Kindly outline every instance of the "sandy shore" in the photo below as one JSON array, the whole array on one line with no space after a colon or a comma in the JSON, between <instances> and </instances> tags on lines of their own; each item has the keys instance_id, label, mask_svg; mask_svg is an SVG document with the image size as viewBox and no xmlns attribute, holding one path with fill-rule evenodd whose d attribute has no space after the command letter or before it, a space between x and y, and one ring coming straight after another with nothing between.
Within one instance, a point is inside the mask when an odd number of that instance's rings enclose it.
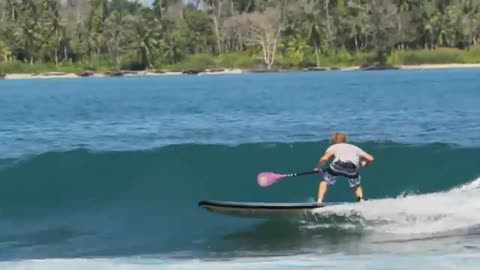
<instances>
[{"instance_id":1,"label":"sandy shore","mask_svg":"<svg viewBox=\"0 0 480 270\"><path fill-rule=\"evenodd\" d=\"M402 69L444 69L463 68L480 68L480 63L478 64L433 64L413 65L403 65L399 66L401 70Z\"/></svg>"},{"instance_id":2,"label":"sandy shore","mask_svg":"<svg viewBox=\"0 0 480 270\"><path fill-rule=\"evenodd\" d=\"M188 74L193 75L204 75L227 74L240 74L245 72L240 69L221 69L223 70L203 71L195 71L173 72L163 72L141 71L125 71L110 73L104 73L86 72L82 74L68 73L54 72L42 74L6 74L3 79L41 79L64 78L74 78L97 77L128 77L151 76L159 76L180 75L184 75Z\"/></svg>"},{"instance_id":3,"label":"sandy shore","mask_svg":"<svg viewBox=\"0 0 480 270\"><path fill-rule=\"evenodd\" d=\"M34 74L7 74L4 79L41 79L62 78L81 78L81 76L79 76L73 73L66 73L62 74L42 74L38 75ZM105 77L100 74L93 74L92 77Z\"/></svg>"},{"instance_id":4,"label":"sandy shore","mask_svg":"<svg viewBox=\"0 0 480 270\"><path fill-rule=\"evenodd\" d=\"M449 69L470 68L480 68L480 63L476 64L460 64L454 63L452 64L433 64L411 65L403 65L395 66L396 69L403 70L424 70L433 69L431 70L438 69ZM342 68L339 70L348 71L362 70L362 68L358 66L353 66L355 67L350 67Z\"/></svg>"},{"instance_id":5,"label":"sandy shore","mask_svg":"<svg viewBox=\"0 0 480 270\"><path fill-rule=\"evenodd\" d=\"M54 72L43 74L6 74L2 79L40 79L63 78L73 78L96 77L118 77L123 76L127 77L152 76L186 75L210 75L233 74L254 73L259 71L252 70L232 69L220 69L218 70L195 71L171 72L162 72L140 71L126 71L111 73L104 73L86 72L81 74ZM414 70L437 69L473 68L480 68L480 63L478 64L435 64L413 65L405 65L397 66L398 69L405 70ZM349 67L333 69L326 68L322 70L331 70L350 71L361 70L361 68L357 66Z\"/></svg>"}]
</instances>

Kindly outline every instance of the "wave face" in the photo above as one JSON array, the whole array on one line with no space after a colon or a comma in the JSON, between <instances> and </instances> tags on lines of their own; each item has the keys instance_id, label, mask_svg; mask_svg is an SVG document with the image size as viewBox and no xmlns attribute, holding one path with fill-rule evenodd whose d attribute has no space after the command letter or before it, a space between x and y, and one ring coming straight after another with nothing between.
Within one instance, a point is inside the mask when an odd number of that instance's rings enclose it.
<instances>
[{"instance_id":1,"label":"wave face","mask_svg":"<svg viewBox=\"0 0 480 270\"><path fill-rule=\"evenodd\" d=\"M175 145L144 151L94 152L80 149L64 152L50 152L28 158L0 160L0 258L103 256L143 254L207 254L211 252L247 250L267 251L301 250L317 243L312 241L318 236L327 241L340 237L345 242L358 241L360 227L362 237L376 235L375 241L385 242L412 234L448 234L449 230L474 228L480 224L480 219L472 218L480 206L477 179L479 175L478 160L480 148L467 148L443 144L410 145L387 142L367 142L359 145L376 157L374 166L362 171L363 185L369 201L363 205L342 206L335 212L319 212L316 218L296 223L261 222L213 215L197 208L197 201L206 199L221 200L298 202L315 200L319 176L308 176L283 180L270 187L262 188L256 184L256 176L260 171L292 172L312 169L327 146L327 142L313 143L272 143L244 144L236 146L187 144ZM346 181L339 181L329 190L326 201L354 201ZM378 238L380 234L397 236L393 238ZM459 203L463 205L462 211L457 211Z\"/></svg>"}]
</instances>

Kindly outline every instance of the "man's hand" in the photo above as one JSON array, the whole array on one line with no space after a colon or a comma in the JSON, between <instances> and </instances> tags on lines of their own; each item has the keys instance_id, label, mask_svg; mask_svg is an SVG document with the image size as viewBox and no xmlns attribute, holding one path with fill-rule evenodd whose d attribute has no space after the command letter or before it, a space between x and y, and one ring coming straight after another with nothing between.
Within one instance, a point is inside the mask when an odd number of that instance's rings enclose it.
<instances>
[{"instance_id":1,"label":"man's hand","mask_svg":"<svg viewBox=\"0 0 480 270\"><path fill-rule=\"evenodd\" d=\"M364 154L360 157L362 158L361 165L363 167L365 167L369 165L374 161L374 157L371 155L367 153L362 153Z\"/></svg>"}]
</instances>

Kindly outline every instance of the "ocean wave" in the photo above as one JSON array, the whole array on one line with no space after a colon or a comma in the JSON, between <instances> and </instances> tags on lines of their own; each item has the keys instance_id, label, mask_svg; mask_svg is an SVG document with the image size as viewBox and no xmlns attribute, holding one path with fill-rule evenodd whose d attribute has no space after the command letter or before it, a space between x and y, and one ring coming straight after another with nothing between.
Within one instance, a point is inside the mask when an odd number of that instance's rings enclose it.
<instances>
[{"instance_id":1,"label":"ocean wave","mask_svg":"<svg viewBox=\"0 0 480 270\"><path fill-rule=\"evenodd\" d=\"M327 217L320 221L322 213L318 213L316 219L296 222L254 221L221 216L208 213L197 207L197 201L204 200L287 202L311 201L316 195L319 180L317 176L307 176L283 180L269 187L258 187L255 176L262 171L293 172L313 169L328 142L313 143L272 143L244 144L235 146L186 144L141 151L116 151L96 152L80 149L64 152L50 152L29 158L0 160L0 258L34 257L109 256L140 254L152 254L195 250L203 253L227 251L256 250L278 251L308 247L316 244L318 239L353 241L371 234L394 235L399 237L379 238L374 240L407 239L413 234L447 233L451 230L468 230L480 224L475 215L480 205L477 180L479 172L477 162L480 148L469 148L440 144L410 145L387 142L369 142L359 145L375 156L376 160L372 167L362 171L362 180L366 195L370 200L364 203L327 208L339 215L343 212L349 219ZM339 181L328 192L326 201L355 201L346 181Z\"/></svg>"}]
</instances>

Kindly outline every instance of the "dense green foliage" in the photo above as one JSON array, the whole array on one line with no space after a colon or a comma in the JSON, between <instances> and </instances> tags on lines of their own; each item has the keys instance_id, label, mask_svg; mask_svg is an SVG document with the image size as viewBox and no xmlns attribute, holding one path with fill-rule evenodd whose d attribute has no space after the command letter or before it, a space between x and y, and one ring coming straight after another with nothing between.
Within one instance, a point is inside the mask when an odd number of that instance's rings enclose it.
<instances>
[{"instance_id":1,"label":"dense green foliage","mask_svg":"<svg viewBox=\"0 0 480 270\"><path fill-rule=\"evenodd\" d=\"M176 69L189 69L231 67L247 68L272 67L296 68L316 66L341 66L377 64L462 63L480 62L479 49L470 49L480 41L480 1L476 0L205 0L155 0L152 5L146 5L145 1L109 0L0 0L0 72L23 71L28 72L54 70L72 71L121 69L142 70L147 68Z\"/></svg>"}]
</instances>

